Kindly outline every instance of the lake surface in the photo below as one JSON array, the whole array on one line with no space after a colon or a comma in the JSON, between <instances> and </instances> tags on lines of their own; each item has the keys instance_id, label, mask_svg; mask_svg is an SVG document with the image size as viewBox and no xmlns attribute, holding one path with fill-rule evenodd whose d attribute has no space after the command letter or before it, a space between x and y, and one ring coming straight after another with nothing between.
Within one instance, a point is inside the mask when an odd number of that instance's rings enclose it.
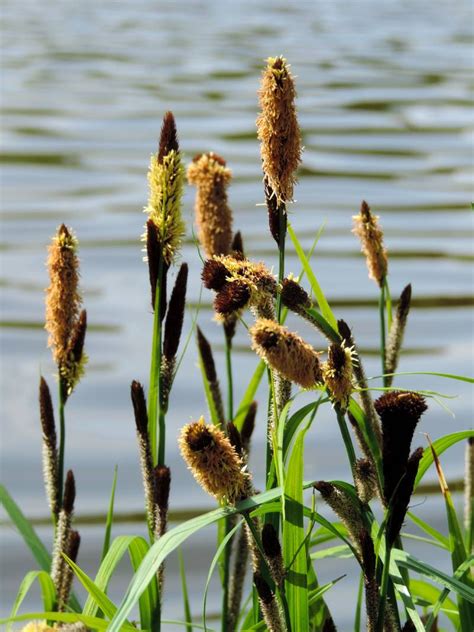
<instances>
[{"instance_id":1,"label":"lake surface","mask_svg":"<svg viewBox=\"0 0 474 632\"><path fill-rule=\"evenodd\" d=\"M132 378L147 383L152 320L147 273L138 239L143 229L149 155L154 152L164 110L174 110L186 163L198 152L213 150L225 156L235 175L229 195L236 229L242 229L248 255L276 267L275 245L269 236L262 192L259 151L255 130L259 76L267 55L285 54L297 78L299 116L306 150L290 221L307 248L323 221L326 225L314 257L314 270L336 313L352 326L370 376L381 373L374 351L378 340L377 287L369 280L358 243L351 233L351 219L364 198L381 217L390 256L390 286L395 297L409 281L417 302L410 315L400 370L472 374L473 228L470 206L472 186L472 11L470 3L414 0L302 2L161 2L153 8L148 2L3 1L1 264L1 349L2 479L27 515L45 516L37 394L40 371L54 385L53 368L44 330L45 248L61 221L73 227L79 237L84 300L90 324L86 347L90 362L87 374L67 406L67 466L74 469L78 488L77 516L106 510L114 465L118 463L117 512L141 511L143 501L129 392ZM181 425L207 412L192 341L174 387L168 420L167 453L173 476L171 509L212 508L212 503L184 469L175 441ZM433 438L472 424L472 390L467 384L418 375L399 379L395 384L431 389L458 397L447 402L454 417L432 400L414 441L426 446L425 431ZM349 473L335 418L328 407L317 419L308 438L306 479L348 477ZM21 579L35 564L14 529L2 527L2 614L7 614ZM352 628L357 571L345 561L324 560L317 567L322 583L347 572L347 576L329 596L340 631ZM199 615L207 571L216 546L213 530L196 536L184 548L190 579L193 613ZM199 301L201 263L192 240L193 190L187 188L183 205L189 234L181 256L190 266L189 304ZM235 340L236 393L239 398L257 361L252 354L240 350L249 343L242 327ZM102 528L82 526L81 565L93 576L101 550ZM204 290L198 322L214 344L219 368L223 370L222 333L212 320L211 295ZM165 616L182 619L181 589L175 558L169 562L165 601ZM257 486L263 485L264 391L251 462ZM447 530L439 499L416 498L417 513L436 527ZM456 446L441 459L450 481L462 476L463 446ZM124 564L109 593L120 602L131 573ZM412 549L449 571L450 562L440 553L419 546ZM326 346L321 338L297 320L288 322L318 348ZM144 532L141 525L119 525L114 533ZM208 611L218 611L219 594L211 590ZM299 273L298 261L290 252L286 270ZM39 608L39 593L32 593L27 608ZM40 527L39 533L48 541L50 528ZM185 319L188 332L194 311Z\"/></svg>"}]
</instances>

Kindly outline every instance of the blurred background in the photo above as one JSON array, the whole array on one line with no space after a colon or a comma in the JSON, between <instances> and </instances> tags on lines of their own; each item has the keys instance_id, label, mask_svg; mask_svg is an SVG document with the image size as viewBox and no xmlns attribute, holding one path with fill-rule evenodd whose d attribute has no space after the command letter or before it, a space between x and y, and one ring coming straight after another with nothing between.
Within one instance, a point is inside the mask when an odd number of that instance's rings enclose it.
<instances>
[{"instance_id":1,"label":"blurred background","mask_svg":"<svg viewBox=\"0 0 474 632\"><path fill-rule=\"evenodd\" d=\"M1 315L1 478L28 517L48 516L42 481L37 389L40 372L54 387L54 368L43 328L46 248L59 223L66 222L79 236L84 301L90 324L86 345L90 361L86 375L67 405L67 464L77 475L77 517L106 511L114 466L118 464L117 512L141 511L143 500L129 390L131 379L148 381L152 318L147 273L140 244L147 193L146 176L150 154L155 151L164 110L174 111L186 165L197 152L213 150L224 156L235 174L230 193L235 229L242 230L248 255L276 266L276 247L268 232L263 196L255 120L258 109L256 94L265 57L284 54L297 78L298 109L306 149L290 220L307 249L323 221L326 227L315 252L314 270L337 315L352 325L369 375L379 375L377 286L367 278L365 262L350 226L363 198L381 218L390 255L390 285L394 298L411 281L414 301L399 370L472 374L473 228L470 204L472 153L472 7L468 1L338 0L293 3L254 1L121 2L5 0L2 4L2 80ZM168 418L167 453L173 476L171 510L214 507L186 470L177 451L176 436L182 424L207 412L192 339L175 384ZM452 414L431 400L413 444L426 446L425 431L433 438L472 426L472 391L467 384L426 376L400 377L394 384L440 391L458 397L446 401ZM335 418L328 406L317 418L306 443L307 479L348 477L349 473ZM7 615L23 575L36 565L14 528L1 524L1 615ZM358 570L344 560L321 560L317 569L322 583L348 573L328 597L341 631L352 626ZM194 536L184 548L194 614L198 616L208 568L215 550L214 529ZM190 265L189 309L185 330L187 334L200 292L200 261L192 239L194 190L187 188L184 201L188 237L180 257ZM103 528L78 522L82 540L79 564L94 576L101 552ZM235 340L235 376L238 399L256 364L242 326ZM215 347L219 368L224 369L222 330L212 321L211 294L204 290L198 322ZM182 619L181 587L175 558L169 559L164 615ZM416 512L436 528L447 531L441 498L416 496ZM265 394L262 390L252 463L257 486L262 486ZM464 446L458 445L441 458L449 481L462 478ZM110 589L111 599L121 600L132 572L124 562ZM450 563L441 550L420 545L412 549L449 572ZM319 335L293 319L289 324L321 350L325 345ZM113 533L144 533L143 525L117 525ZM30 610L40 607L39 593L32 592L24 607ZM219 610L218 590L209 595L209 612ZM300 265L290 251L286 270L298 273ZM38 526L39 534L50 543L51 527Z\"/></svg>"}]
</instances>

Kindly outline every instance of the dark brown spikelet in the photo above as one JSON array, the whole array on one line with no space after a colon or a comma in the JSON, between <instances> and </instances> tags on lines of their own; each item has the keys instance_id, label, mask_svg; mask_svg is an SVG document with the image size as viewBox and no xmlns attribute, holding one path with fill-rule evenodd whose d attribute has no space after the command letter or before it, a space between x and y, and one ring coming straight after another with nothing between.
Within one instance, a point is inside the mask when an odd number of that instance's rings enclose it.
<instances>
[{"instance_id":1,"label":"dark brown spikelet","mask_svg":"<svg viewBox=\"0 0 474 632\"><path fill-rule=\"evenodd\" d=\"M45 439L53 446L56 446L56 440L57 442L53 407L50 391L46 381L42 376L40 379L39 395L40 411L40 416L43 434Z\"/></svg>"},{"instance_id":2,"label":"dark brown spikelet","mask_svg":"<svg viewBox=\"0 0 474 632\"><path fill-rule=\"evenodd\" d=\"M418 470L419 463L423 455L423 448L420 447L414 451L408 460L404 476L401 479L392 499L392 511L387 524L386 536L388 546L392 546L400 531L403 524L412 493L414 488L414 484Z\"/></svg>"},{"instance_id":3,"label":"dark brown spikelet","mask_svg":"<svg viewBox=\"0 0 474 632\"><path fill-rule=\"evenodd\" d=\"M176 355L178 348L181 335L184 317L186 292L188 275L188 265L184 262L180 267L170 299L165 323L165 327L163 349L163 355L169 360L173 359Z\"/></svg>"},{"instance_id":4,"label":"dark brown spikelet","mask_svg":"<svg viewBox=\"0 0 474 632\"><path fill-rule=\"evenodd\" d=\"M275 529L272 524L268 523L263 526L262 532L262 545L266 556L271 559L281 557L281 548L279 540Z\"/></svg>"},{"instance_id":5,"label":"dark brown spikelet","mask_svg":"<svg viewBox=\"0 0 474 632\"><path fill-rule=\"evenodd\" d=\"M264 604L269 604L274 600L274 595L265 579L264 580L263 576L257 573L254 573L253 580L259 597Z\"/></svg>"},{"instance_id":6,"label":"dark brown spikelet","mask_svg":"<svg viewBox=\"0 0 474 632\"><path fill-rule=\"evenodd\" d=\"M416 627L414 623L413 623L411 619L408 619L404 625L402 629L402 632L416 632ZM432 632L435 632L435 627L431 627Z\"/></svg>"},{"instance_id":7,"label":"dark brown spikelet","mask_svg":"<svg viewBox=\"0 0 474 632\"><path fill-rule=\"evenodd\" d=\"M248 451L249 446L252 435L255 427L255 423L257 410L257 402L253 401L249 407L242 425L241 432L241 437L243 448Z\"/></svg>"},{"instance_id":8,"label":"dark brown spikelet","mask_svg":"<svg viewBox=\"0 0 474 632\"><path fill-rule=\"evenodd\" d=\"M243 309L246 306L250 299L251 295L249 288L244 282L234 281L234 282L226 284L217 294L214 300L214 308L217 313L223 316L228 316Z\"/></svg>"},{"instance_id":9,"label":"dark brown spikelet","mask_svg":"<svg viewBox=\"0 0 474 632\"><path fill-rule=\"evenodd\" d=\"M86 333L87 327L87 313L85 309L80 312L79 317L74 327L69 344L69 352L71 359L74 363L80 363L82 358Z\"/></svg>"},{"instance_id":10,"label":"dark brown spikelet","mask_svg":"<svg viewBox=\"0 0 474 632\"><path fill-rule=\"evenodd\" d=\"M75 530L72 530L69 537L69 544L68 555L70 559L74 562L76 562L78 555L81 539L79 532Z\"/></svg>"},{"instance_id":11,"label":"dark brown spikelet","mask_svg":"<svg viewBox=\"0 0 474 632\"><path fill-rule=\"evenodd\" d=\"M159 144L158 159L159 164L163 164L163 158L172 151L179 152L179 146L177 134L177 130L174 116L171 111L167 111L164 116L161 131Z\"/></svg>"},{"instance_id":12,"label":"dark brown spikelet","mask_svg":"<svg viewBox=\"0 0 474 632\"><path fill-rule=\"evenodd\" d=\"M384 485L384 494L386 502L388 503L402 476L404 475L414 432L422 414L427 408L425 399L417 393L404 391L389 391L374 402L375 408L381 419L382 429L382 442Z\"/></svg>"},{"instance_id":13,"label":"dark brown spikelet","mask_svg":"<svg viewBox=\"0 0 474 632\"><path fill-rule=\"evenodd\" d=\"M217 375L213 356L211 346L199 327L197 327L197 339L199 351L205 372L207 378L209 382L217 382Z\"/></svg>"},{"instance_id":14,"label":"dark brown spikelet","mask_svg":"<svg viewBox=\"0 0 474 632\"><path fill-rule=\"evenodd\" d=\"M358 459L355 463L354 474L355 483L359 499L364 503L368 503L374 497L377 492L377 478L374 466L372 461L368 459Z\"/></svg>"},{"instance_id":15,"label":"dark brown spikelet","mask_svg":"<svg viewBox=\"0 0 474 632\"><path fill-rule=\"evenodd\" d=\"M229 422L227 425L227 435L229 440L231 444L239 455L243 454L242 453L242 443L241 436L239 431L233 422Z\"/></svg>"},{"instance_id":16,"label":"dark brown spikelet","mask_svg":"<svg viewBox=\"0 0 474 632\"><path fill-rule=\"evenodd\" d=\"M389 374L393 374L397 369L398 364L411 303L411 296L412 292L411 283L404 288L401 294L397 307L396 314L391 326L387 344L385 364L385 373ZM387 386L391 386L393 379L393 375L388 375L386 379Z\"/></svg>"},{"instance_id":17,"label":"dark brown spikelet","mask_svg":"<svg viewBox=\"0 0 474 632\"><path fill-rule=\"evenodd\" d=\"M137 431L143 436L147 434L148 422L147 409L144 391L142 385L137 381L132 381L131 386L131 397L134 410L135 419Z\"/></svg>"},{"instance_id":18,"label":"dark brown spikelet","mask_svg":"<svg viewBox=\"0 0 474 632\"><path fill-rule=\"evenodd\" d=\"M232 255L236 258L240 257L244 258L244 248L242 236L240 231L237 231L234 235L232 240L231 249Z\"/></svg>"},{"instance_id":19,"label":"dark brown spikelet","mask_svg":"<svg viewBox=\"0 0 474 632\"><path fill-rule=\"evenodd\" d=\"M170 493L171 475L170 468L164 465L159 465L154 468L155 487L154 485L155 493L155 502L161 512L168 510L169 495Z\"/></svg>"},{"instance_id":20,"label":"dark brown spikelet","mask_svg":"<svg viewBox=\"0 0 474 632\"><path fill-rule=\"evenodd\" d=\"M208 289L211 289L217 291L221 290L227 283L227 278L228 274L227 269L224 264L213 259L210 259L205 261L202 273L202 278L204 286Z\"/></svg>"},{"instance_id":21,"label":"dark brown spikelet","mask_svg":"<svg viewBox=\"0 0 474 632\"><path fill-rule=\"evenodd\" d=\"M162 251L163 250L159 240L157 227L153 221L149 219L146 224L146 239L147 257L149 272L149 276L151 292L151 301L152 309L155 310L156 294L156 290L159 272L159 263ZM163 258L162 265L163 266L162 273L161 293L160 297L161 309L160 311L162 321L166 312L166 288L167 274L169 266Z\"/></svg>"},{"instance_id":22,"label":"dark brown spikelet","mask_svg":"<svg viewBox=\"0 0 474 632\"><path fill-rule=\"evenodd\" d=\"M73 512L76 493L75 481L74 476L72 470L68 470L64 486L63 505L63 509L66 514L72 514Z\"/></svg>"},{"instance_id":23,"label":"dark brown spikelet","mask_svg":"<svg viewBox=\"0 0 474 632\"><path fill-rule=\"evenodd\" d=\"M264 178L264 185L265 199L267 207L269 227L271 234L278 246L280 245L280 219L279 206L277 198L268 182L267 178ZM285 206L283 206L284 216L284 228L286 228L286 211Z\"/></svg>"},{"instance_id":24,"label":"dark brown spikelet","mask_svg":"<svg viewBox=\"0 0 474 632\"><path fill-rule=\"evenodd\" d=\"M296 281L292 279L286 278L282 281L281 294L281 299L284 305L290 309L297 310L311 307L311 301L309 296L302 286Z\"/></svg>"},{"instance_id":25,"label":"dark brown spikelet","mask_svg":"<svg viewBox=\"0 0 474 632\"><path fill-rule=\"evenodd\" d=\"M340 335L344 343L348 346L352 346L353 342L351 329L347 323L343 319L337 320L338 330Z\"/></svg>"},{"instance_id":26,"label":"dark brown spikelet","mask_svg":"<svg viewBox=\"0 0 474 632\"><path fill-rule=\"evenodd\" d=\"M360 533L360 537L359 537L363 568L365 577L368 579L372 579L375 575L376 559L373 541L369 532L364 528Z\"/></svg>"}]
</instances>

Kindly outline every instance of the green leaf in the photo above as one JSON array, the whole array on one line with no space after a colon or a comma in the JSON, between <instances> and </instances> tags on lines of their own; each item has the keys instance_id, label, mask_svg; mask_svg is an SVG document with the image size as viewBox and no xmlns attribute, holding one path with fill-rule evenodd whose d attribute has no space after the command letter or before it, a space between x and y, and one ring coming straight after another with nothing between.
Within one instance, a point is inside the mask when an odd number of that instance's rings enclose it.
<instances>
[{"instance_id":1,"label":"green leaf","mask_svg":"<svg viewBox=\"0 0 474 632\"><path fill-rule=\"evenodd\" d=\"M436 606L439 602L443 591L422 580L410 579L410 591L414 596L422 599L431 605ZM457 612L457 608L453 601L448 598L447 593L443 600L446 605L444 611L453 624L454 624L458 630L459 625L459 615Z\"/></svg>"},{"instance_id":2,"label":"green leaf","mask_svg":"<svg viewBox=\"0 0 474 632\"><path fill-rule=\"evenodd\" d=\"M424 521L420 518L416 516L411 512L407 511L407 515L419 528L439 542L440 542L443 547L444 548L449 551L450 547L449 540L433 527Z\"/></svg>"},{"instance_id":3,"label":"green leaf","mask_svg":"<svg viewBox=\"0 0 474 632\"><path fill-rule=\"evenodd\" d=\"M106 556L100 566L95 579L95 585L105 593L107 589L110 579L124 554L128 552L133 569L136 572L149 550L149 546L145 539L139 536L120 536L115 538ZM158 601L158 593L155 575L151 580L147 588L140 596L139 601L140 617L142 624L145 628L152 628L151 623L155 614ZM98 613L98 605L92 597L89 597L84 607L83 614L94 616Z\"/></svg>"},{"instance_id":4,"label":"green leaf","mask_svg":"<svg viewBox=\"0 0 474 632\"><path fill-rule=\"evenodd\" d=\"M354 418L373 456L381 489L383 489L383 473L382 456L380 447L371 425L368 421L363 410L354 398L351 398L349 406L349 411Z\"/></svg>"},{"instance_id":5,"label":"green leaf","mask_svg":"<svg viewBox=\"0 0 474 632\"><path fill-rule=\"evenodd\" d=\"M118 611L110 625L110 632L119 632L123 623L140 596L153 579L159 567L169 554L195 533L225 517L238 513L252 510L263 504L279 498L281 494L281 488L275 488L240 502L234 507L219 508L180 524L173 529L169 531L156 542L151 547L133 578ZM305 489L312 486L312 481L304 484Z\"/></svg>"},{"instance_id":6,"label":"green leaf","mask_svg":"<svg viewBox=\"0 0 474 632\"><path fill-rule=\"evenodd\" d=\"M207 630L206 614L207 596L210 583L212 575L221 555L225 549L228 543L241 525L240 521L238 524L227 533L220 543L217 549L210 566L208 573L203 597L202 612L202 618L204 629Z\"/></svg>"},{"instance_id":7,"label":"green leaf","mask_svg":"<svg viewBox=\"0 0 474 632\"><path fill-rule=\"evenodd\" d=\"M33 583L37 580L40 585L42 595L44 611L49 611L53 610L56 599L56 593L54 584L50 576L46 571L42 570L43 571L32 571L28 572L22 581L10 614L10 618L14 618ZM8 624L7 628L7 632L11 629L11 624Z\"/></svg>"},{"instance_id":8,"label":"green leaf","mask_svg":"<svg viewBox=\"0 0 474 632\"><path fill-rule=\"evenodd\" d=\"M346 576L343 575L331 581L322 586L319 587L309 593L309 605L311 606L315 604L324 594L338 582Z\"/></svg>"},{"instance_id":9,"label":"green leaf","mask_svg":"<svg viewBox=\"0 0 474 632\"><path fill-rule=\"evenodd\" d=\"M286 571L285 586L285 592L288 603L290 620L294 626L298 625L301 630L309 630L309 623L307 579L308 575L307 556L305 541L303 495L304 440L308 428L303 428L297 437L290 457L284 486L283 505L283 557Z\"/></svg>"},{"instance_id":10,"label":"green leaf","mask_svg":"<svg viewBox=\"0 0 474 632\"><path fill-rule=\"evenodd\" d=\"M101 563L106 555L109 549L111 536L111 532L113 523L114 505L115 493L117 480L117 476L118 466L116 465L114 469L114 474L110 498L108 511L106 521L104 539L103 547L101 557Z\"/></svg>"},{"instance_id":11,"label":"green leaf","mask_svg":"<svg viewBox=\"0 0 474 632\"><path fill-rule=\"evenodd\" d=\"M437 455L439 456L446 450L453 445L461 441L474 437L474 430L468 430L464 431L461 431L446 435L436 440L432 443ZM424 451L422 458L419 463L418 472L415 480L414 489L418 486L424 475L428 469L432 464L434 460L430 447L427 447Z\"/></svg>"},{"instance_id":12,"label":"green leaf","mask_svg":"<svg viewBox=\"0 0 474 632\"><path fill-rule=\"evenodd\" d=\"M265 371L266 366L264 361L260 360L257 366L241 401L237 412L234 419L234 424L240 432L241 429L251 403L255 400L255 395Z\"/></svg>"},{"instance_id":13,"label":"green leaf","mask_svg":"<svg viewBox=\"0 0 474 632\"><path fill-rule=\"evenodd\" d=\"M474 378L453 374L434 372L416 371L418 372L400 372L388 374L385 374L385 376L397 376L420 375L428 375L470 383L474 383ZM378 379L383 377L383 375L380 375L369 378L370 380L374 379Z\"/></svg>"},{"instance_id":14,"label":"green leaf","mask_svg":"<svg viewBox=\"0 0 474 632\"><path fill-rule=\"evenodd\" d=\"M39 538L31 524L3 485L0 485L0 500L13 523L17 528L41 569L49 573L51 565L51 556L44 545Z\"/></svg>"},{"instance_id":15,"label":"green leaf","mask_svg":"<svg viewBox=\"0 0 474 632\"><path fill-rule=\"evenodd\" d=\"M397 549L392 549L392 558L397 565L418 573L445 587L457 593L462 597L471 603L474 603L474 590L455 577L451 577L429 565L419 560L405 551Z\"/></svg>"},{"instance_id":16,"label":"green leaf","mask_svg":"<svg viewBox=\"0 0 474 632\"><path fill-rule=\"evenodd\" d=\"M291 224L288 224L288 233L292 241L297 254L310 283L312 290L320 308L322 315L333 329L337 331L337 321L316 278L302 247L293 230Z\"/></svg>"},{"instance_id":17,"label":"green leaf","mask_svg":"<svg viewBox=\"0 0 474 632\"><path fill-rule=\"evenodd\" d=\"M313 560L329 558L342 559L349 558L353 558L353 553L351 549L346 545L336 545L338 546L329 547L319 550L311 554L311 559Z\"/></svg>"}]
</instances>

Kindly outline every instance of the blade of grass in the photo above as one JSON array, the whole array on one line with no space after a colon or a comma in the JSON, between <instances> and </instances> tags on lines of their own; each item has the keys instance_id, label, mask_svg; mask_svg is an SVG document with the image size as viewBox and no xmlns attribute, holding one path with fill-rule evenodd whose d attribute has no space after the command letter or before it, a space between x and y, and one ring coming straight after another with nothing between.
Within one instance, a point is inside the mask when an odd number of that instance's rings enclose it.
<instances>
[{"instance_id":1,"label":"blade of grass","mask_svg":"<svg viewBox=\"0 0 474 632\"><path fill-rule=\"evenodd\" d=\"M296 252L310 283L312 289L321 311L322 315L327 321L333 329L337 331L337 321L317 280L306 256L297 237L292 228L291 224L288 224L288 232L293 243Z\"/></svg>"},{"instance_id":2,"label":"blade of grass","mask_svg":"<svg viewBox=\"0 0 474 632\"><path fill-rule=\"evenodd\" d=\"M239 431L242 429L242 425L245 419L245 417L251 404L255 400L255 395L265 371L266 365L262 359L258 364L243 396L234 420L234 423Z\"/></svg>"},{"instance_id":3,"label":"blade of grass","mask_svg":"<svg viewBox=\"0 0 474 632\"><path fill-rule=\"evenodd\" d=\"M44 611L52 611L56 600L56 592L53 581L50 576L46 571L42 570L43 571L31 571L27 573L21 583L10 613L10 619L15 617L23 601L33 584L37 580L40 586L42 596ZM11 623L9 623L6 628L6 632L10 632L11 628Z\"/></svg>"},{"instance_id":4,"label":"blade of grass","mask_svg":"<svg viewBox=\"0 0 474 632\"><path fill-rule=\"evenodd\" d=\"M449 434L435 440L432 444L437 455L439 456L446 450L453 445L461 441L474 437L474 430L467 430L465 431L461 431ZM424 475L434 461L432 450L428 446L424 451L424 452L419 464L418 471L414 485L415 490L421 481Z\"/></svg>"},{"instance_id":5,"label":"blade of grass","mask_svg":"<svg viewBox=\"0 0 474 632\"><path fill-rule=\"evenodd\" d=\"M192 616L190 606L185 569L184 564L184 560L181 548L178 549L179 567L180 571L181 583L183 595L183 607L184 611L186 632L193 632L192 620Z\"/></svg>"},{"instance_id":6,"label":"blade of grass","mask_svg":"<svg viewBox=\"0 0 474 632\"><path fill-rule=\"evenodd\" d=\"M413 596L422 599L434 607L429 618L433 617L433 622L444 602L453 612L446 613L451 622L455 625L455 629L459 629L459 615L457 612L457 608L453 601L448 598L449 590L447 589L441 590L422 580L410 579L410 590ZM445 597L440 601L441 596ZM425 627L427 628L428 620ZM444 596L445 591L446 591L446 595Z\"/></svg>"},{"instance_id":7,"label":"blade of grass","mask_svg":"<svg viewBox=\"0 0 474 632\"><path fill-rule=\"evenodd\" d=\"M103 619L84 615L79 613L64 613L52 612L34 612L18 615L12 618L8 618L0 619L0 624L3 624L23 621L42 620L55 621L67 623L73 623L82 622L89 630L105 630L108 628L109 622ZM136 628L130 625L123 624L122 629L125 632L136 632Z\"/></svg>"},{"instance_id":8,"label":"blade of grass","mask_svg":"<svg viewBox=\"0 0 474 632\"><path fill-rule=\"evenodd\" d=\"M394 373L386 374L386 376L394 376L392 377L401 376L424 375L428 375L466 382L469 383L474 383L474 378L453 374L436 372L426 371L416 371L414 372L398 372ZM368 378L369 380L373 380L383 378L383 375L379 375Z\"/></svg>"},{"instance_id":9,"label":"blade of grass","mask_svg":"<svg viewBox=\"0 0 474 632\"><path fill-rule=\"evenodd\" d=\"M356 607L354 623L354 632L360 632L361 627L361 621L362 605L364 590L364 575L362 570L360 575Z\"/></svg>"},{"instance_id":10,"label":"blade of grass","mask_svg":"<svg viewBox=\"0 0 474 632\"><path fill-rule=\"evenodd\" d=\"M101 557L101 563L106 555L110 547L111 533L113 523L114 513L114 506L115 494L117 479L118 466L116 465L114 469L114 474L111 491L107 516L106 521L104 539L103 547Z\"/></svg>"},{"instance_id":11,"label":"blade of grass","mask_svg":"<svg viewBox=\"0 0 474 632\"><path fill-rule=\"evenodd\" d=\"M414 515L412 512L408 511L407 516L422 530L426 533L430 535L442 545L445 549L449 551L450 549L449 539L442 535L442 534L420 518Z\"/></svg>"}]
</instances>

